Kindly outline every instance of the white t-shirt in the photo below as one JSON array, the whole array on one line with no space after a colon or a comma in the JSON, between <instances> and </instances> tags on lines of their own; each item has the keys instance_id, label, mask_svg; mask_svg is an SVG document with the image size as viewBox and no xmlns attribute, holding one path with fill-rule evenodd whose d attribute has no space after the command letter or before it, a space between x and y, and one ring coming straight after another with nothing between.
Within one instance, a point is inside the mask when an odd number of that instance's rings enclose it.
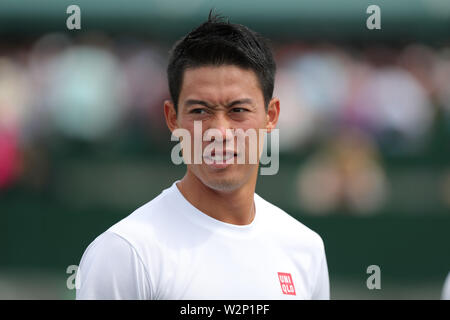
<instances>
[{"instance_id":1,"label":"white t-shirt","mask_svg":"<svg viewBox=\"0 0 450 320\"><path fill-rule=\"evenodd\" d=\"M249 225L236 225L222 222L201 212L185 199L176 185L177 180L172 186L100 235L89 246L83 255L77 274L77 299L187 299L195 300L220 299L276 300L281 299L329 299L329 285L328 270L323 241L320 236L277 207L255 194L254 199L256 211L254 220Z\"/></svg>"},{"instance_id":2,"label":"white t-shirt","mask_svg":"<svg viewBox=\"0 0 450 320\"><path fill-rule=\"evenodd\" d=\"M441 299L444 300L450 300L450 272L449 272L444 283L444 285L442 291Z\"/></svg>"}]
</instances>

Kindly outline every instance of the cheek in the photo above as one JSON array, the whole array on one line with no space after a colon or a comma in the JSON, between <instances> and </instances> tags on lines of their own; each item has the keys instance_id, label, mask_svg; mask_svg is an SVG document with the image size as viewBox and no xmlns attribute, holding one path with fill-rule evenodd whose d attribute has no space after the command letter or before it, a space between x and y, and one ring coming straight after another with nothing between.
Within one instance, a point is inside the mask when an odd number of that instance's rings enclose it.
<instances>
[{"instance_id":1,"label":"cheek","mask_svg":"<svg viewBox=\"0 0 450 320\"><path fill-rule=\"evenodd\" d=\"M181 128L188 131L189 133L190 141L192 145L194 142L195 135L195 130L194 123L190 121L180 121L180 128Z\"/></svg>"},{"instance_id":2,"label":"cheek","mask_svg":"<svg viewBox=\"0 0 450 320\"><path fill-rule=\"evenodd\" d=\"M254 128L258 128L258 129L267 127L266 126L266 120L267 116L265 112L257 112L259 113L250 119L249 120L249 124Z\"/></svg>"},{"instance_id":3,"label":"cheek","mask_svg":"<svg viewBox=\"0 0 450 320\"><path fill-rule=\"evenodd\" d=\"M254 129L257 130L261 128L265 128L266 122L266 118L264 115L258 114L254 114L245 119L244 121L240 122L236 122L236 128L240 128L246 130L250 129Z\"/></svg>"},{"instance_id":4,"label":"cheek","mask_svg":"<svg viewBox=\"0 0 450 320\"><path fill-rule=\"evenodd\" d=\"M180 128L186 129L187 130L193 134L194 130L194 123L193 121L181 120L179 122Z\"/></svg>"}]
</instances>

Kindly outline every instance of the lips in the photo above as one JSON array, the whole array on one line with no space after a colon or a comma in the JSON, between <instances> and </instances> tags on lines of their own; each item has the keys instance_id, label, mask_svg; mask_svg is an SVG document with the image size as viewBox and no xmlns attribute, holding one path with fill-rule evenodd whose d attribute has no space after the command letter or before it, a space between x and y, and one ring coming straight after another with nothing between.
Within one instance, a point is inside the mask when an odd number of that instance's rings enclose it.
<instances>
[{"instance_id":1,"label":"lips","mask_svg":"<svg viewBox=\"0 0 450 320\"><path fill-rule=\"evenodd\" d=\"M215 161L226 161L232 158L237 155L237 153L233 151L225 151L221 154L214 151L212 153L211 151L211 156L205 156L205 158L207 158L211 159Z\"/></svg>"},{"instance_id":2,"label":"lips","mask_svg":"<svg viewBox=\"0 0 450 320\"><path fill-rule=\"evenodd\" d=\"M233 159L238 155L235 151L231 150L228 150L221 153L217 153L214 151L211 152L211 155L205 155L204 157L205 163L211 166L218 168L224 168L230 165L234 162L228 162Z\"/></svg>"}]
</instances>

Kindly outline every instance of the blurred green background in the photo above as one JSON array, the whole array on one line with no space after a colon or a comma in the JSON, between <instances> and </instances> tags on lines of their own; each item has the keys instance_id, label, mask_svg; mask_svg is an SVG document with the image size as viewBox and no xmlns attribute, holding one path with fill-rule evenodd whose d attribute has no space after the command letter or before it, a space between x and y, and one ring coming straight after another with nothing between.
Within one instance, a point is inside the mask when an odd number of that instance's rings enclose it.
<instances>
[{"instance_id":1,"label":"blurred green background","mask_svg":"<svg viewBox=\"0 0 450 320\"><path fill-rule=\"evenodd\" d=\"M325 243L331 282L331 298L339 299L439 299L445 278L450 268L450 2L446 0L349 1L316 0L300 1L142 1L49 1L2 0L0 7L0 299L73 299L76 292L67 288L67 266L78 264L85 249L95 237L167 188L184 174L184 167L171 164L170 151L174 145L163 119L162 102L169 97L165 72L168 51L173 42L206 19L209 9L214 8L233 22L244 24L270 38L278 65L275 93L281 100L280 137L280 170L276 176L259 176L257 193L283 209L321 235ZM75 3L81 8L81 30L66 29L67 7ZM367 267L374 264L381 267L381 291L366 288ZM368 30L366 8L375 3L381 8L381 30Z\"/></svg>"}]
</instances>

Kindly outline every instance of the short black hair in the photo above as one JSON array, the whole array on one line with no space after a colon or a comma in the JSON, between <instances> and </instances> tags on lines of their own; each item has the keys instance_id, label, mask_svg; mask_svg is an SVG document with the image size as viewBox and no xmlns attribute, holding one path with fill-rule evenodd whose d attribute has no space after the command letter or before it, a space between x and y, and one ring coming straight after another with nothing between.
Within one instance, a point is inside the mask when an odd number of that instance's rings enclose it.
<instances>
[{"instance_id":1,"label":"short black hair","mask_svg":"<svg viewBox=\"0 0 450 320\"><path fill-rule=\"evenodd\" d=\"M202 24L175 43L174 47L170 51L167 73L170 94L176 110L178 109L178 101L183 79L184 71L189 68L194 68L209 65L217 66L224 65L236 65L244 69L250 69L257 75L264 98L266 111L273 94L276 65L268 41L259 34L240 24L233 24L216 14L211 9L207 21Z\"/></svg>"}]
</instances>

